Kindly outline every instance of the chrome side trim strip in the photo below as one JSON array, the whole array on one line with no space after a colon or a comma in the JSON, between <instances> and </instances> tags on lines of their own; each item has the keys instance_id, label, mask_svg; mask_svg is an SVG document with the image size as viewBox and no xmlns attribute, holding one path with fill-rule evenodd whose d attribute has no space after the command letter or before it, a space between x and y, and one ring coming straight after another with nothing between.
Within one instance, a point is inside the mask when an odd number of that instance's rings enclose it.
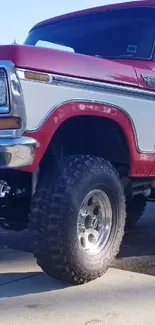
<instances>
[{"instance_id":1,"label":"chrome side trim strip","mask_svg":"<svg viewBox=\"0 0 155 325\"><path fill-rule=\"evenodd\" d=\"M51 74L47 73L47 74L49 78L49 82L39 81L27 79L25 78L24 73L26 71L32 72L36 73L36 71L25 69L16 69L19 79L24 80L43 83L54 85L70 87L81 88L86 87L84 88L88 90L99 91L105 91L134 97L143 98L150 100L154 100L155 98L155 92L147 90L144 90L137 87L117 84L108 83L100 81L89 80L81 78L64 76L63 75ZM37 73L41 73L43 72L39 72Z\"/></svg>"}]
</instances>

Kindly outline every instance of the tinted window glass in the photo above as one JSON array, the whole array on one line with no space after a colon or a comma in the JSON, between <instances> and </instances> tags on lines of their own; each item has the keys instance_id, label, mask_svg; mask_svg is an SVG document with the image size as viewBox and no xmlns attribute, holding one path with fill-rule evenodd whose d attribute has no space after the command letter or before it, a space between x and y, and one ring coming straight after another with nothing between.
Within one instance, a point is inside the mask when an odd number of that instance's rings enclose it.
<instances>
[{"instance_id":1,"label":"tinted window glass","mask_svg":"<svg viewBox=\"0 0 155 325\"><path fill-rule=\"evenodd\" d=\"M87 14L51 23L31 30L24 44L39 46L40 43L46 42L47 46L56 48L56 44L61 49L72 51L79 53L107 58L116 58L147 59L151 59L153 52L155 41L155 8L151 7L136 7L124 9L108 10L103 12Z\"/></svg>"}]
</instances>

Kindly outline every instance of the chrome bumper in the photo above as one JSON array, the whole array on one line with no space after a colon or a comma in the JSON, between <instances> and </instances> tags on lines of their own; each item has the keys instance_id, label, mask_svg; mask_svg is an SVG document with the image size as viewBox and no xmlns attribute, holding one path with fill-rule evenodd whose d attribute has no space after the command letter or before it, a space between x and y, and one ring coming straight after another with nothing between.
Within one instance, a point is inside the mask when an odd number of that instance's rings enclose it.
<instances>
[{"instance_id":1,"label":"chrome bumper","mask_svg":"<svg viewBox=\"0 0 155 325\"><path fill-rule=\"evenodd\" d=\"M32 165L34 158L36 145L36 141L34 139L27 137L19 137L21 138L11 139L6 139L1 138L0 141L0 168L13 168L26 167Z\"/></svg>"}]
</instances>

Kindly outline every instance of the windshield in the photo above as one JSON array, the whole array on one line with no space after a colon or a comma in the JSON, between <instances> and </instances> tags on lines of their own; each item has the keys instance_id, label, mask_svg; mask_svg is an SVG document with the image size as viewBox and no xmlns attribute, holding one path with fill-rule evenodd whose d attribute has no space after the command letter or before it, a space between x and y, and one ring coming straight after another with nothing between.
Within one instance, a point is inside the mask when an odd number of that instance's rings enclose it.
<instances>
[{"instance_id":1,"label":"windshield","mask_svg":"<svg viewBox=\"0 0 155 325\"><path fill-rule=\"evenodd\" d=\"M46 47L78 53L94 56L112 59L122 58L125 59L140 59L147 60L152 59L155 41L155 8L151 7L136 7L132 8L109 10L102 12L81 15L74 18L65 19L43 25L31 30L24 44L38 46Z\"/></svg>"}]
</instances>

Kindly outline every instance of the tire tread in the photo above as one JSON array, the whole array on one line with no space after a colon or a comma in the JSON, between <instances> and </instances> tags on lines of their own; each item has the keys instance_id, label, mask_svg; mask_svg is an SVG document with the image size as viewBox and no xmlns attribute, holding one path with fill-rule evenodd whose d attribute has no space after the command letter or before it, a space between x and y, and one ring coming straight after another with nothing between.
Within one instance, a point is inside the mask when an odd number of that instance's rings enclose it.
<instances>
[{"instance_id":1,"label":"tire tread","mask_svg":"<svg viewBox=\"0 0 155 325\"><path fill-rule=\"evenodd\" d=\"M101 269L96 272L91 272L83 270L82 274L78 271L78 267L75 269L72 264L68 260L66 252L64 250L63 231L64 231L63 227L67 202L70 198L71 191L74 191L78 193L78 187L82 180L84 172L86 177L88 177L92 169L103 171L111 175L116 181L120 189L120 195L124 195L124 189L119 177L117 170L112 166L110 162L98 157L86 156L81 155L79 156L70 156L66 157L61 161L57 163L55 167L47 161L46 169L49 172L45 172L41 178L32 202L30 217L29 216L30 222L29 226L32 234L32 250L36 259L38 264L46 274L68 282L79 284L85 283L95 279L103 275L106 271L113 261L114 257L118 254L123 235L124 227L123 222L120 230L117 235L117 251L115 246L113 252L109 258L105 260ZM63 178L61 175L60 171L63 171ZM124 199L124 207L125 205L125 197Z\"/></svg>"}]
</instances>

